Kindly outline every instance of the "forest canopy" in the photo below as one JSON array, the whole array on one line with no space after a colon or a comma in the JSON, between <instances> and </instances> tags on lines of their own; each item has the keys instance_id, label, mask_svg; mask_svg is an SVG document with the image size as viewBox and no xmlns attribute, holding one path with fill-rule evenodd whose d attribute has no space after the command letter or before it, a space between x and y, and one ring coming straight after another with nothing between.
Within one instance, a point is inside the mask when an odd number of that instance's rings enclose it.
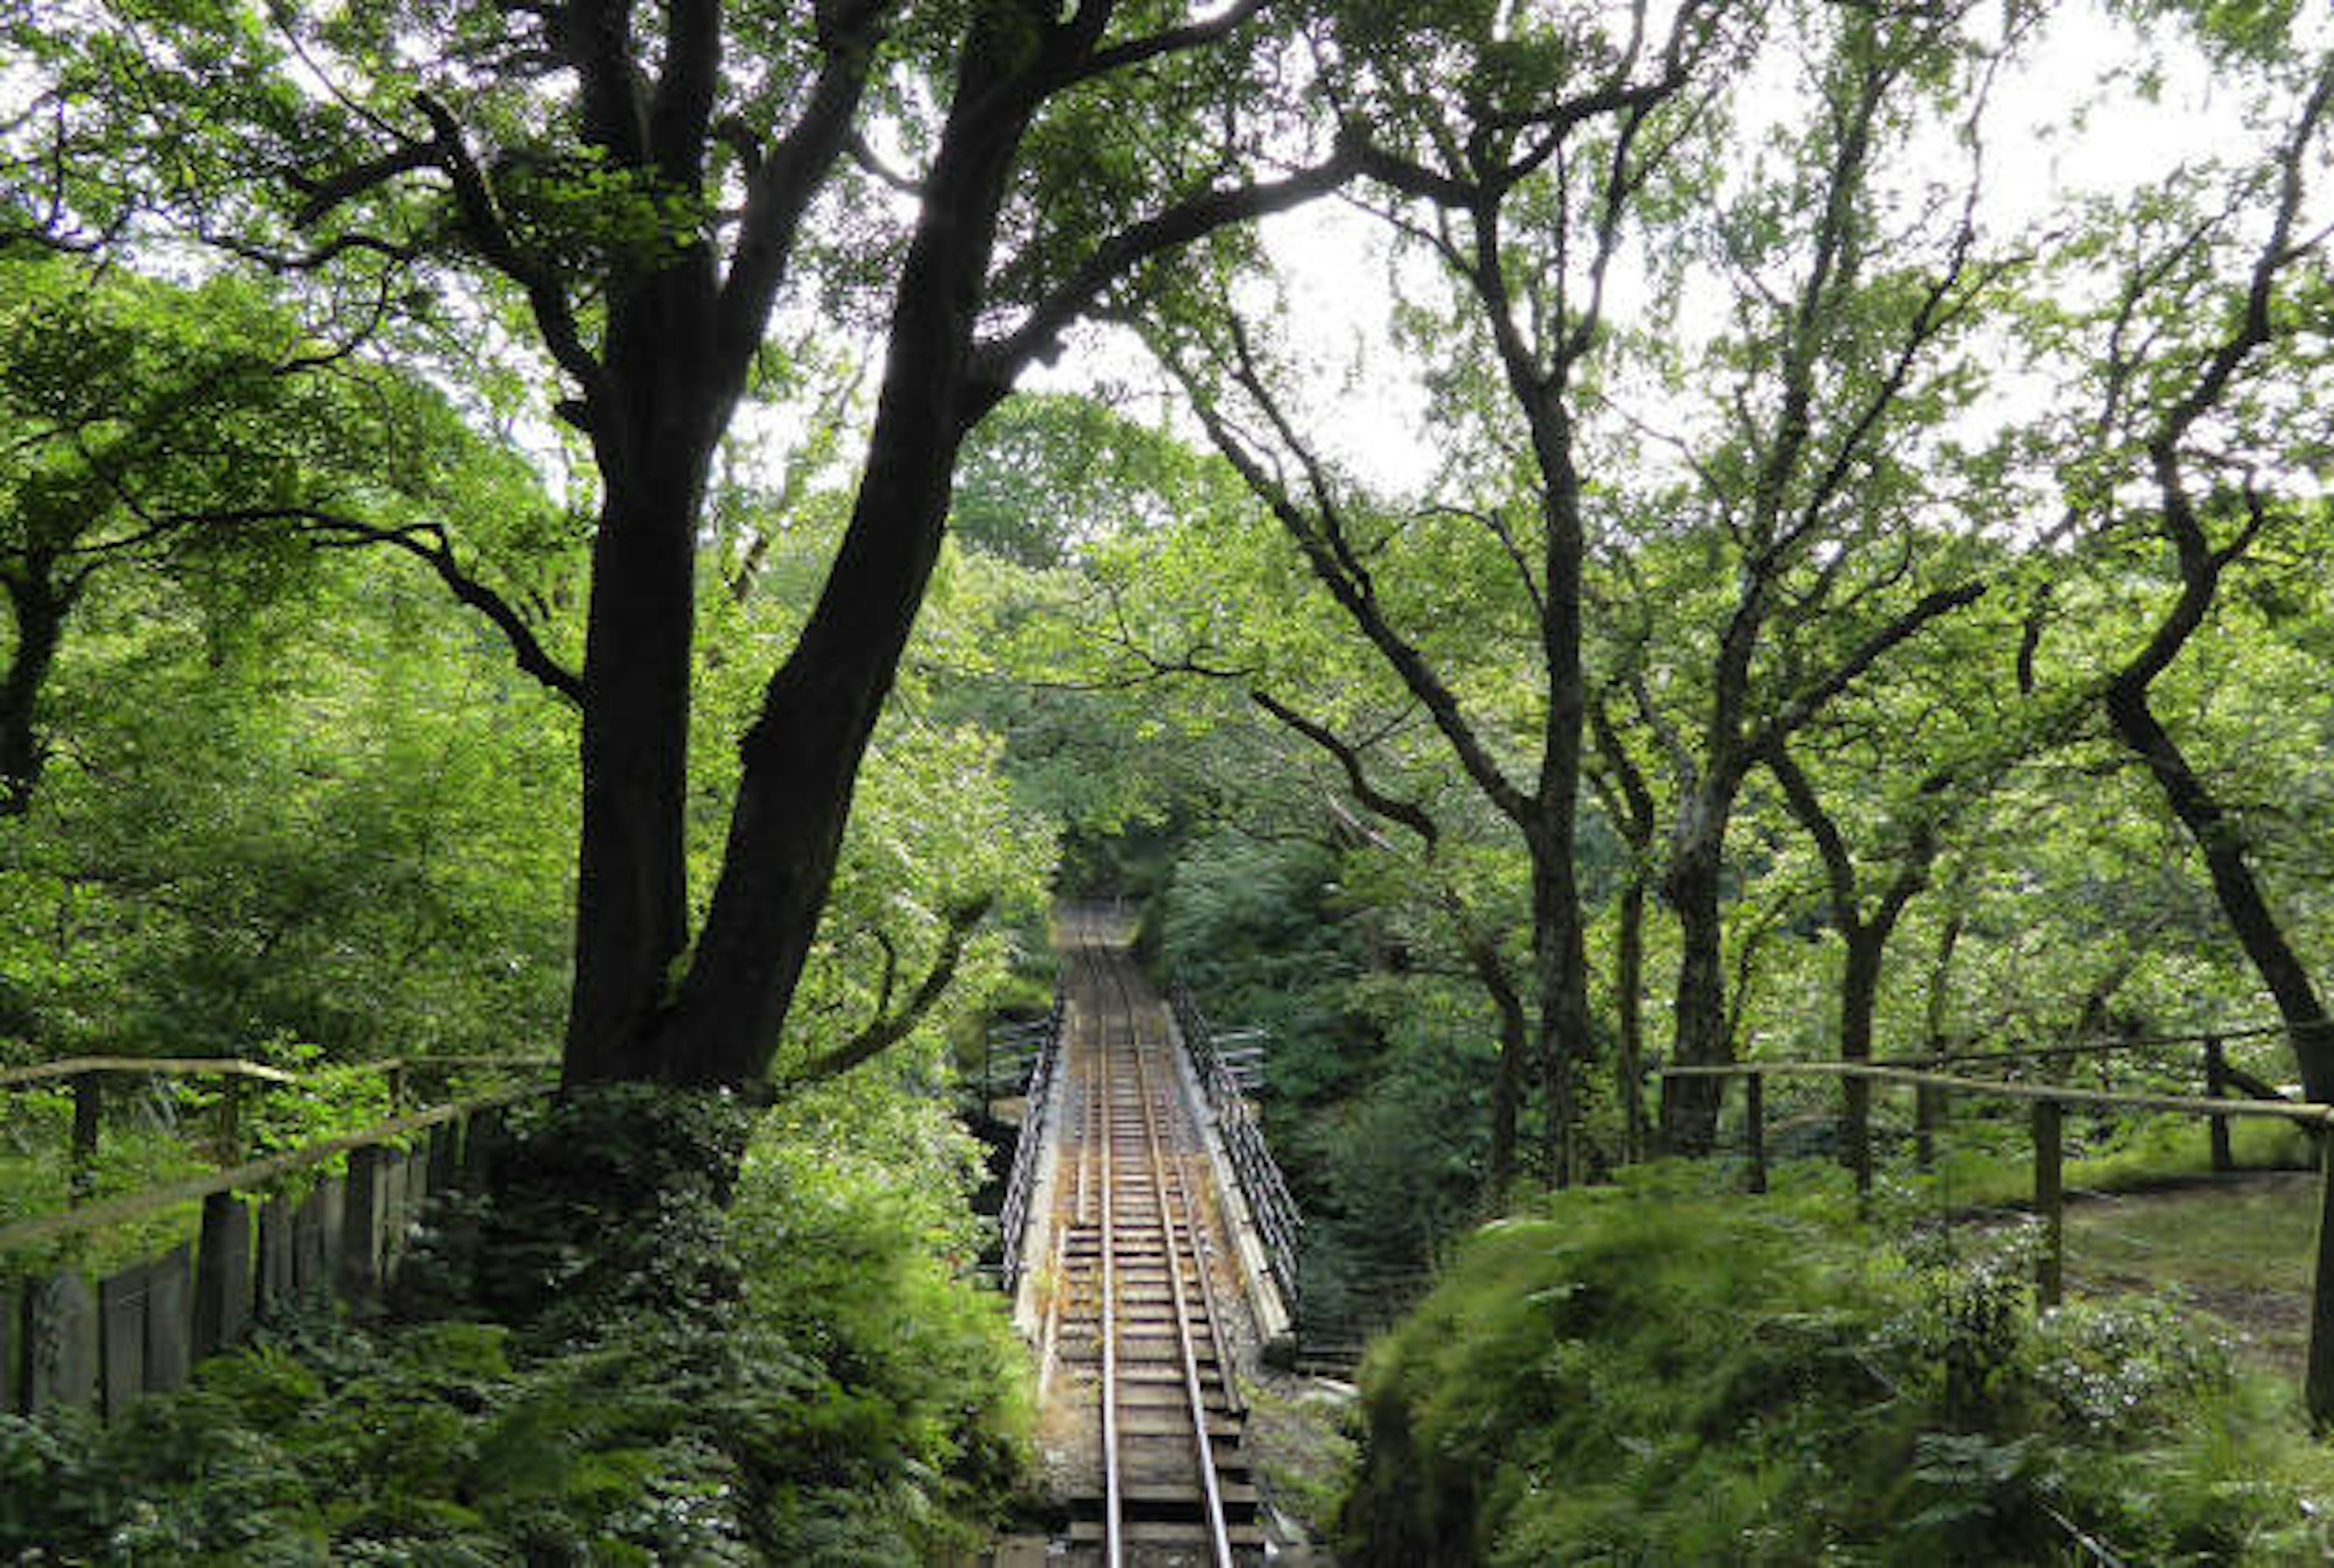
<instances>
[{"instance_id":1,"label":"forest canopy","mask_svg":"<svg viewBox=\"0 0 2334 1568\"><path fill-rule=\"evenodd\" d=\"M835 1075L917 1036L1000 971L1063 844L1069 886L1142 888L1136 830L1186 855L1165 909L1171 948L1242 929L1244 878L1309 910L1322 997L1281 992L1297 1098L1425 1075L1462 1101L1462 1167L1489 1183L1594 1172L1648 1145L1647 1062L1945 1052L1967 1041L2276 1024L2290 1053L2263 1070L2334 1098L2322 983L2327 503L2329 36L2305 5L1750 4L1056 5L113 5L6 12L0 492L0 826L11 899L0 1024L37 1054L102 1039L563 1044L567 1077L755 1087ZM1710 1080L1658 1109L1673 1147L1707 1144L1717 1107Z\"/></svg>"}]
</instances>

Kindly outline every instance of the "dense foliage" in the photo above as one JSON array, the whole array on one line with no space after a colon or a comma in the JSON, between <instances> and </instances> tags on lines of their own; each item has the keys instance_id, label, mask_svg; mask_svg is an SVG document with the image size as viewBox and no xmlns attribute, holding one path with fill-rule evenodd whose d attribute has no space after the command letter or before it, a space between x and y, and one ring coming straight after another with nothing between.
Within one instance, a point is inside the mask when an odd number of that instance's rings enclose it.
<instances>
[{"instance_id":1,"label":"dense foliage","mask_svg":"<svg viewBox=\"0 0 2334 1568\"><path fill-rule=\"evenodd\" d=\"M973 1543L1016 1487L1028 1422L1025 1375L998 1303L964 1275L969 1157L939 1105L910 1101L870 1115L832 1094L762 1125L726 1209L719 1199L750 1120L732 1104L668 1103L654 1151L624 1144L644 1123L634 1102L564 1109L524 1144L572 1172L578 1157L636 1180L661 1176L668 1199L628 1240L586 1260L500 1248L472 1255L446 1233L477 1224L469 1207L443 1211L406 1294L451 1308L449 1275L492 1258L506 1313L354 1324L317 1305L198 1368L195 1386L102 1428L77 1412L0 1419L0 1549L53 1560L291 1564L357 1562L927 1563ZM542 1214L489 1215L487 1231L543 1222ZM535 1293L516 1301L507 1282L524 1266ZM578 1151L583 1131L615 1134Z\"/></svg>"},{"instance_id":2,"label":"dense foliage","mask_svg":"<svg viewBox=\"0 0 2334 1568\"><path fill-rule=\"evenodd\" d=\"M756 1141L721 1100L575 1102L412 1285L425 1326L309 1324L105 1435L60 1421L6 1429L11 1527L87 1551L374 1553L913 1560L1007 1482L1017 1419L991 1323L961 1294L971 1162L937 1109L993 1005L1042 1006L1049 890L1139 899L1146 947L1220 1024L1264 1032L1263 1117L1311 1217L1310 1308L1357 1322L1405 1298L1461 1232L1522 1191L1625 1174L1654 1141L1706 1153L1737 1129L1712 1077L1651 1095L1652 1066L1771 1057L1994 1059L2070 1039L2114 1050L2019 1064L2028 1077L2193 1092L2202 1034L2242 1029L2234 1082L2334 1101L2329 785L2334 34L2300 0L1259 3L487 0L61 0L0 6L0 1063L86 1053L239 1055L327 1075L250 1106L245 1148L270 1150L386 1109L364 1063L427 1051L563 1056L568 1081L712 1084L776 1107ZM2291 1492L2229 1479L2278 1434L2210 1353L2120 1308L2030 1318L2003 1275L1783 1204L1733 1213L1660 1182L1544 1207L1483 1235L1374 1371L1372 1466L1348 1518L1381 1561L1461 1539L1491 1560L2034 1554L2076 1529L2147 1559L2290 1550ZM1774 1150L1995 1198L2020 1129L1977 1112L1918 1178L1907 1111L1827 1085L1771 1099ZM192 1169L217 1102L199 1088L115 1095L93 1178L109 1192ZM34 1092L0 1122L0 1217L55 1206L65 1097ZM2161 1175L2169 1132L2087 1126L2100 1168ZM162 1236L95 1237L79 1260L119 1262Z\"/></svg>"},{"instance_id":3,"label":"dense foliage","mask_svg":"<svg viewBox=\"0 0 2334 1568\"><path fill-rule=\"evenodd\" d=\"M2291 1392L2233 1367L2227 1346L2145 1301L2075 1305L2039 1314L2028 1304L2023 1251L2014 1236L1876 1233L1837 1200L1712 1198L1656 1167L1625 1189L1567 1194L1471 1235L1434 1292L1373 1354L1364 1374L1365 1457L1343 1521L1357 1563L2054 1563L2096 1550L2155 1563L2314 1561L2334 1469L2305 1434Z\"/></svg>"}]
</instances>

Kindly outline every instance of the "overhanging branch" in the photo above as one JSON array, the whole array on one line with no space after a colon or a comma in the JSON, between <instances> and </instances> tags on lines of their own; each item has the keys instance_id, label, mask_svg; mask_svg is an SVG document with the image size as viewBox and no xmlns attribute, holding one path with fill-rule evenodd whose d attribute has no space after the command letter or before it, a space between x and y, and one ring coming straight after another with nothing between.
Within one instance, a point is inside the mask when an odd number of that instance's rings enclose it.
<instances>
[{"instance_id":1,"label":"overhanging branch","mask_svg":"<svg viewBox=\"0 0 2334 1568\"><path fill-rule=\"evenodd\" d=\"M907 1036L931 1011L952 982L971 938L993 904L993 895L985 894L949 912L942 948L931 970L904 1006L895 1014L880 1011L875 1020L841 1044L812 1059L787 1080L791 1086L805 1086L832 1080L866 1063Z\"/></svg>"}]
</instances>

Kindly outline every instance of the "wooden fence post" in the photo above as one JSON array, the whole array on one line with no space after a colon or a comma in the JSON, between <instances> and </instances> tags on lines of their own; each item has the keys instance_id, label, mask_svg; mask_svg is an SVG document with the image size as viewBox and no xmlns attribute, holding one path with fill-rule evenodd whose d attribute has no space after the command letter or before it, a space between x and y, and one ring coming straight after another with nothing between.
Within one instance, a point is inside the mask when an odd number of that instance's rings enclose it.
<instances>
[{"instance_id":1,"label":"wooden fence post","mask_svg":"<svg viewBox=\"0 0 2334 1568\"><path fill-rule=\"evenodd\" d=\"M190 1342L189 1287L192 1262L191 1251L184 1243L148 1265L149 1282L143 1349L145 1388L149 1392L165 1393L184 1386L191 1368Z\"/></svg>"},{"instance_id":2,"label":"wooden fence post","mask_svg":"<svg viewBox=\"0 0 2334 1568\"><path fill-rule=\"evenodd\" d=\"M24 1359L24 1405L28 1413L57 1404L88 1409L95 1404L99 1372L98 1316L93 1294L81 1275L70 1270L29 1286L24 1294L21 1326Z\"/></svg>"},{"instance_id":3,"label":"wooden fence post","mask_svg":"<svg viewBox=\"0 0 2334 1568\"><path fill-rule=\"evenodd\" d=\"M193 1354L199 1359L240 1342L249 1331L254 1300L249 1217L246 1206L229 1193L214 1193L204 1200L195 1288Z\"/></svg>"},{"instance_id":4,"label":"wooden fence post","mask_svg":"<svg viewBox=\"0 0 2334 1568\"><path fill-rule=\"evenodd\" d=\"M2042 1245L2036 1265L2038 1303L2044 1307L2058 1305L2062 1298L2064 1222L2062 1111L2057 1101L2034 1101L2032 1121L2034 1160L2034 1207L2042 1226Z\"/></svg>"},{"instance_id":5,"label":"wooden fence post","mask_svg":"<svg viewBox=\"0 0 2334 1568\"><path fill-rule=\"evenodd\" d=\"M2320 1205L2318 1221L2304 1390L2306 1408L2314 1424L2321 1433L2334 1428L2334 1130L2321 1122L2317 1128L2320 1163Z\"/></svg>"},{"instance_id":6,"label":"wooden fence post","mask_svg":"<svg viewBox=\"0 0 2334 1568\"><path fill-rule=\"evenodd\" d=\"M1751 1193L1765 1193L1768 1189L1768 1177L1764 1108L1764 1075L1754 1071L1745 1074L1745 1122L1750 1160L1748 1188Z\"/></svg>"},{"instance_id":7,"label":"wooden fence post","mask_svg":"<svg viewBox=\"0 0 2334 1568\"><path fill-rule=\"evenodd\" d=\"M497 1154L504 1140L504 1119L501 1108L489 1106L470 1113L463 1135L460 1181L466 1191L480 1196L488 1190L493 1178L493 1168Z\"/></svg>"},{"instance_id":8,"label":"wooden fence post","mask_svg":"<svg viewBox=\"0 0 2334 1568\"><path fill-rule=\"evenodd\" d=\"M381 1284L382 1226L385 1216L385 1152L379 1145L365 1145L349 1151L343 1206L343 1226L341 1263L341 1288L344 1296L357 1302L377 1297Z\"/></svg>"},{"instance_id":9,"label":"wooden fence post","mask_svg":"<svg viewBox=\"0 0 2334 1568\"><path fill-rule=\"evenodd\" d=\"M73 1118L68 1170L68 1205L76 1207L91 1195L94 1188L94 1166L101 1122L103 1082L101 1074L93 1072L78 1074L73 1080Z\"/></svg>"},{"instance_id":10,"label":"wooden fence post","mask_svg":"<svg viewBox=\"0 0 2334 1568\"><path fill-rule=\"evenodd\" d=\"M327 1222L324 1184L321 1179L293 1211L293 1289L302 1297L333 1291L334 1282L327 1269L326 1226Z\"/></svg>"},{"instance_id":11,"label":"wooden fence post","mask_svg":"<svg viewBox=\"0 0 2334 1568\"><path fill-rule=\"evenodd\" d=\"M2223 1043L2217 1035L2207 1035L2204 1042L2205 1093L2209 1099L2225 1098L2227 1092L2227 1063ZM2235 1169L2228 1118L2214 1116L2209 1119L2211 1169L2216 1173L2227 1173Z\"/></svg>"},{"instance_id":12,"label":"wooden fence post","mask_svg":"<svg viewBox=\"0 0 2334 1568\"><path fill-rule=\"evenodd\" d=\"M108 1420L119 1419L143 1393L145 1387L145 1329L149 1276L145 1265L136 1265L101 1281L99 1287L100 1347L103 1413Z\"/></svg>"},{"instance_id":13,"label":"wooden fence post","mask_svg":"<svg viewBox=\"0 0 2334 1568\"><path fill-rule=\"evenodd\" d=\"M257 1302L261 1316L267 1316L287 1306L296 1291L293 1211L287 1198L279 1193L265 1199L258 1210L257 1238Z\"/></svg>"},{"instance_id":14,"label":"wooden fence post","mask_svg":"<svg viewBox=\"0 0 2334 1568\"><path fill-rule=\"evenodd\" d=\"M222 1168L231 1168L241 1161L243 1145L241 1129L242 1079L231 1074L224 1081L217 1111L216 1141L217 1160Z\"/></svg>"},{"instance_id":15,"label":"wooden fence post","mask_svg":"<svg viewBox=\"0 0 2334 1568\"><path fill-rule=\"evenodd\" d=\"M24 1321L21 1293L13 1286L0 1286L0 1413L24 1414Z\"/></svg>"}]
</instances>

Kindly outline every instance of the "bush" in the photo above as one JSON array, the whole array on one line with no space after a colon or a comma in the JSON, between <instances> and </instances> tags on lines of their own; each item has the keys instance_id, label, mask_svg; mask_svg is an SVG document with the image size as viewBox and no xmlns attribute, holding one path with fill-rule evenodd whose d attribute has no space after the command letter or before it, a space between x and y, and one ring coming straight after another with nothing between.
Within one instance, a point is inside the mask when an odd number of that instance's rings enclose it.
<instances>
[{"instance_id":1,"label":"bush","mask_svg":"<svg viewBox=\"0 0 2334 1568\"><path fill-rule=\"evenodd\" d=\"M0 1420L0 1560L291 1565L324 1563L923 1564L970 1545L1020 1476L1028 1423L1018 1355L998 1301L955 1269L940 1217L962 1208L958 1150L923 1119L945 1120L938 1108L896 1109L886 1121L773 1117L739 1168L749 1118L716 1098L624 1090L553 1111L518 1157L516 1206L479 1217L482 1232L535 1224L536 1246L496 1283L512 1308L507 1323L439 1319L361 1326L320 1305L272 1325L255 1344L204 1362L188 1391L146 1401L109 1428L71 1412ZM633 1245L576 1251L575 1238L626 1201L643 1202L655 1223L626 1230ZM441 1246L433 1259L441 1306L476 1264Z\"/></svg>"},{"instance_id":2,"label":"bush","mask_svg":"<svg viewBox=\"0 0 2334 1568\"><path fill-rule=\"evenodd\" d=\"M2334 1496L2334 1463L2310 1441L2290 1392L2239 1377L2224 1350L2163 1311L2112 1304L2035 1313L2028 1297L2025 1246L2016 1236L1947 1254L1934 1240L1893 1243L1837 1198L1699 1198L1654 1175L1644 1190L1575 1191L1472 1235L1432 1294L1365 1364L1365 1457L1340 1521L1350 1562L1366 1564L2052 1563L2088 1537L2127 1562L2296 1561L2319 1499Z\"/></svg>"}]
</instances>

